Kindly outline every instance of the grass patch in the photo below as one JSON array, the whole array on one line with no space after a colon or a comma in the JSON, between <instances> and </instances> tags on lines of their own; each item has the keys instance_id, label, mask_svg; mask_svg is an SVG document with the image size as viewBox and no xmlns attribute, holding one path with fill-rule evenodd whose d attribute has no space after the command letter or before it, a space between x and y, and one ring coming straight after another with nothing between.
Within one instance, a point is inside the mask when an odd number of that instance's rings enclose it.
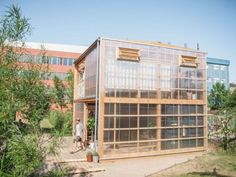
<instances>
[{"instance_id":1,"label":"grass patch","mask_svg":"<svg viewBox=\"0 0 236 177\"><path fill-rule=\"evenodd\" d=\"M223 152L216 152L212 153L213 152L206 154L189 161L176 165L166 170L159 172L155 174L151 175L151 177L164 177L162 176L169 177L236 177L236 154Z\"/></svg>"}]
</instances>

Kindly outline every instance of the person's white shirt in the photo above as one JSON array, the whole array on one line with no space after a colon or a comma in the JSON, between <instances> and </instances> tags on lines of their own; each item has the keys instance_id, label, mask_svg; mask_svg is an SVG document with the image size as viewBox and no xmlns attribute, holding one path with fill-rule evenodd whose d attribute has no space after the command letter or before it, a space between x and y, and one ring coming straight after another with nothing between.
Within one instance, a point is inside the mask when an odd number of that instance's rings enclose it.
<instances>
[{"instance_id":1,"label":"person's white shirt","mask_svg":"<svg viewBox=\"0 0 236 177\"><path fill-rule=\"evenodd\" d=\"M80 124L76 124L76 136L78 136L82 138L83 136L83 127L82 123L78 123Z\"/></svg>"}]
</instances>

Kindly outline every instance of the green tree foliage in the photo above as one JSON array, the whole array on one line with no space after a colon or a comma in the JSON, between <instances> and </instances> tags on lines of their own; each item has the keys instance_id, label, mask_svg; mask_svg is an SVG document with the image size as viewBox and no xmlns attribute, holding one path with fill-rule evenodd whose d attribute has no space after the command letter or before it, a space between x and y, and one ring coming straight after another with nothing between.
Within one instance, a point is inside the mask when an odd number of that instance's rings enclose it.
<instances>
[{"instance_id":1,"label":"green tree foliage","mask_svg":"<svg viewBox=\"0 0 236 177\"><path fill-rule=\"evenodd\" d=\"M226 107L230 107L231 108L236 107L236 89L234 90L231 92L230 92L226 103Z\"/></svg>"},{"instance_id":2,"label":"green tree foliage","mask_svg":"<svg viewBox=\"0 0 236 177\"><path fill-rule=\"evenodd\" d=\"M55 103L58 104L61 110L65 107L66 107L66 100L65 102L66 90L65 85L64 85L62 80L56 76L53 78L54 86L53 91L54 95Z\"/></svg>"},{"instance_id":3,"label":"green tree foliage","mask_svg":"<svg viewBox=\"0 0 236 177\"><path fill-rule=\"evenodd\" d=\"M211 108L213 109L217 109L217 110L213 115L209 116L208 115L209 127L209 132L210 138L214 139L219 141L224 150L227 150L236 151L236 89L232 92L230 92L224 88L221 84L216 84L213 89L214 89L214 92L207 98L213 101L217 99L219 103L214 105L215 106ZM215 95L214 99L212 99L211 95Z\"/></svg>"},{"instance_id":4,"label":"green tree foliage","mask_svg":"<svg viewBox=\"0 0 236 177\"><path fill-rule=\"evenodd\" d=\"M1 19L0 24L0 176L9 177L16 176L20 177L37 176L43 164L43 160L45 157L52 149L49 142L45 143L47 139L42 133L39 124L40 121L48 114L50 105L51 96L46 86L41 81L41 77L45 74L43 66L38 64L29 63L23 67L18 62L22 54L21 47L24 47L24 39L30 32L30 25L28 21L21 13L20 8L16 6L12 6ZM17 122L16 118L21 118L22 122ZM17 42L17 52L14 46ZM51 140L52 144L54 145L54 139Z\"/></svg>"},{"instance_id":5,"label":"green tree foliage","mask_svg":"<svg viewBox=\"0 0 236 177\"><path fill-rule=\"evenodd\" d=\"M216 113L208 118L209 124L209 134L211 139L218 140L225 151L226 150L230 150L235 151L236 145L236 112L235 108L225 108L221 110L220 110Z\"/></svg>"},{"instance_id":6,"label":"green tree foliage","mask_svg":"<svg viewBox=\"0 0 236 177\"><path fill-rule=\"evenodd\" d=\"M68 73L66 80L68 84L67 90L67 94L66 94L68 99L68 103L71 104L73 104L74 88L74 74L72 70L71 69Z\"/></svg>"},{"instance_id":7,"label":"green tree foliage","mask_svg":"<svg viewBox=\"0 0 236 177\"><path fill-rule=\"evenodd\" d=\"M217 84L214 84L212 89L208 97L208 106L213 110L219 109L225 107L225 105L229 95L229 91L225 88L225 85L220 83L215 83Z\"/></svg>"}]
</instances>

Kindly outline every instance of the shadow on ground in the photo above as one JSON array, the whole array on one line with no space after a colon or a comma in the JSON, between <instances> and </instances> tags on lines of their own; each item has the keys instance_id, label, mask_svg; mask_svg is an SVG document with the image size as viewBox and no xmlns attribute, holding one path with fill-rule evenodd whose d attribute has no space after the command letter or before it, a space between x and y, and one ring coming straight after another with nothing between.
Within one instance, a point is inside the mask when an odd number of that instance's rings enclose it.
<instances>
[{"instance_id":1,"label":"shadow on ground","mask_svg":"<svg viewBox=\"0 0 236 177\"><path fill-rule=\"evenodd\" d=\"M213 172L192 172L187 174L195 176L199 176L206 177L204 176L209 177L231 177L233 176L222 175L218 173L217 172L216 167L215 169L214 167Z\"/></svg>"}]
</instances>

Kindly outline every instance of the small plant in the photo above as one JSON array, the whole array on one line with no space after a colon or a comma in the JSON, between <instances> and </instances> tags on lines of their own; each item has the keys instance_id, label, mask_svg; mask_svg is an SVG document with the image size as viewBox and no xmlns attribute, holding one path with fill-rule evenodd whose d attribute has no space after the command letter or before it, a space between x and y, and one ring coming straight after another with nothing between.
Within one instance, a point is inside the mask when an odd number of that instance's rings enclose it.
<instances>
[{"instance_id":1,"label":"small plant","mask_svg":"<svg viewBox=\"0 0 236 177\"><path fill-rule=\"evenodd\" d=\"M98 152L94 151L93 152L93 162L98 163L99 163L99 156Z\"/></svg>"},{"instance_id":2,"label":"small plant","mask_svg":"<svg viewBox=\"0 0 236 177\"><path fill-rule=\"evenodd\" d=\"M99 156L98 152L94 151L93 154L93 156Z\"/></svg>"},{"instance_id":3,"label":"small plant","mask_svg":"<svg viewBox=\"0 0 236 177\"><path fill-rule=\"evenodd\" d=\"M95 127L95 118L93 117L89 117L88 120L87 125L89 130L93 131Z\"/></svg>"}]
</instances>

